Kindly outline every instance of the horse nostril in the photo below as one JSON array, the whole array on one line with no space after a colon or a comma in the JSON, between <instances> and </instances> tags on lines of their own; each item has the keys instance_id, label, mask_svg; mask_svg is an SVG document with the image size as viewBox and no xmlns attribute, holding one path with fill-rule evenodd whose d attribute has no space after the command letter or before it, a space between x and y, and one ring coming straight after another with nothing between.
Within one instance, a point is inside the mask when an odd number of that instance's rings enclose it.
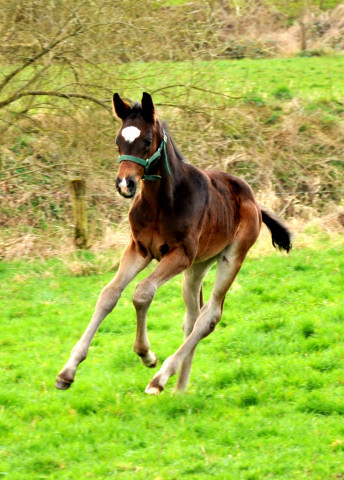
<instances>
[{"instance_id":1,"label":"horse nostril","mask_svg":"<svg viewBox=\"0 0 344 480\"><path fill-rule=\"evenodd\" d=\"M134 191L136 186L134 181L130 179L127 179L127 188L129 192L133 192Z\"/></svg>"},{"instance_id":2,"label":"horse nostril","mask_svg":"<svg viewBox=\"0 0 344 480\"><path fill-rule=\"evenodd\" d=\"M122 181L122 179L118 177L117 176L116 183L116 187L119 192L120 190L120 185Z\"/></svg>"}]
</instances>

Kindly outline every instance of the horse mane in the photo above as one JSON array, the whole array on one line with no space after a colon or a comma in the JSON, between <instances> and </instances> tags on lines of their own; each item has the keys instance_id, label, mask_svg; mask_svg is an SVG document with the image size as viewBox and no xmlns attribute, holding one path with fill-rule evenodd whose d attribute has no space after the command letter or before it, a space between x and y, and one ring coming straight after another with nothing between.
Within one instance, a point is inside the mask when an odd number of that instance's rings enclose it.
<instances>
[{"instance_id":1,"label":"horse mane","mask_svg":"<svg viewBox=\"0 0 344 480\"><path fill-rule=\"evenodd\" d=\"M138 102L137 102L131 107L132 111L130 114L130 117L133 118L137 118L142 112L142 108L140 103Z\"/></svg>"},{"instance_id":2,"label":"horse mane","mask_svg":"<svg viewBox=\"0 0 344 480\"><path fill-rule=\"evenodd\" d=\"M182 162L186 163L184 157L177 146L176 145L169 131L169 129L167 124L164 120L162 123L163 127L168 135L174 151L178 160Z\"/></svg>"}]
</instances>

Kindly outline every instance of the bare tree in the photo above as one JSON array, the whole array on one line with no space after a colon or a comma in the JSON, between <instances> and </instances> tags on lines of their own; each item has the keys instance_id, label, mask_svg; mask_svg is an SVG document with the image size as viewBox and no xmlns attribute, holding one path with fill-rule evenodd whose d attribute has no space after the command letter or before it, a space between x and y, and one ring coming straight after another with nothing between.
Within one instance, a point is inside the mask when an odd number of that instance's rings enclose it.
<instances>
[{"instance_id":1,"label":"bare tree","mask_svg":"<svg viewBox=\"0 0 344 480\"><path fill-rule=\"evenodd\" d=\"M93 102L111 112L109 102L96 96L91 92L102 88L92 88L91 82L85 79L85 71L92 63L92 55L85 56L82 50L86 49L90 31L98 29L100 24L81 14L87 2L82 2L71 9L64 3L57 1L50 4L50 11L46 12L45 19L41 18L43 12L35 11L29 2L18 7L16 1L7 6L7 30L4 34L3 55L2 62L6 64L0 83L0 109L5 109L12 119L36 109L43 97L56 97L70 100L75 99L82 99ZM8 125L9 119L5 116L4 120ZM16 46L16 57L12 54ZM43 24L43 29L37 26ZM50 23L51 29L47 32ZM51 88L52 83L56 88Z\"/></svg>"}]
</instances>

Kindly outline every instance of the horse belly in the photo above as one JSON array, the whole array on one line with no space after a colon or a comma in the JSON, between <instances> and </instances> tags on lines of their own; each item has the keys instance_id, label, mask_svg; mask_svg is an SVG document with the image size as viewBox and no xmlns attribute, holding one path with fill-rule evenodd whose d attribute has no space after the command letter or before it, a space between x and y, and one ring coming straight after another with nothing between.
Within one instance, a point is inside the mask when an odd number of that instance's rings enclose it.
<instances>
[{"instance_id":1,"label":"horse belly","mask_svg":"<svg viewBox=\"0 0 344 480\"><path fill-rule=\"evenodd\" d=\"M224 225L223 228L215 231L213 230L207 230L203 232L199 240L198 250L195 261L204 261L215 256L223 250L227 246L232 242L234 238L234 234L227 228Z\"/></svg>"}]
</instances>

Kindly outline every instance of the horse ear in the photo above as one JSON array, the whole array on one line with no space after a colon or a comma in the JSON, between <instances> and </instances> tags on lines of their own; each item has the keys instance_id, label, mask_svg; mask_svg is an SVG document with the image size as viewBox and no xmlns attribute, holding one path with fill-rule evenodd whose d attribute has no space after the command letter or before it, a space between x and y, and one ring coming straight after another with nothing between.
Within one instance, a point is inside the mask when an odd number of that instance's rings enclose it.
<instances>
[{"instance_id":1,"label":"horse ear","mask_svg":"<svg viewBox=\"0 0 344 480\"><path fill-rule=\"evenodd\" d=\"M155 116L155 109L151 95L145 92L143 92L142 101L141 100L142 114L144 118L144 119L150 122L154 122Z\"/></svg>"},{"instance_id":2,"label":"horse ear","mask_svg":"<svg viewBox=\"0 0 344 480\"><path fill-rule=\"evenodd\" d=\"M125 120L132 111L132 109L129 104L121 99L118 93L115 93L113 97L113 105L114 111L118 117L122 120Z\"/></svg>"}]
</instances>

